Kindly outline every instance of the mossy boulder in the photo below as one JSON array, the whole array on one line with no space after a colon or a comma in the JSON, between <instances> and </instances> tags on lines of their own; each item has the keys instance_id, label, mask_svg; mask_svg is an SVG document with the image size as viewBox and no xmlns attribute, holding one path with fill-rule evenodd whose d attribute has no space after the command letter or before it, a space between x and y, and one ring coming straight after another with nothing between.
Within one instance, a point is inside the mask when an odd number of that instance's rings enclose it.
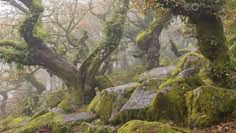
<instances>
[{"instance_id":1,"label":"mossy boulder","mask_svg":"<svg viewBox=\"0 0 236 133\"><path fill-rule=\"evenodd\" d=\"M172 126L171 126L167 124L163 124L158 122L150 122L137 120L133 120L128 122L118 129L118 133L190 133L190 131L186 129L179 128Z\"/></svg>"},{"instance_id":2,"label":"mossy boulder","mask_svg":"<svg viewBox=\"0 0 236 133\"><path fill-rule=\"evenodd\" d=\"M55 114L51 112L49 113L48 113L39 117L36 118L30 121L26 124L25 125L18 128L14 128L10 130L3 132L6 133L31 133L35 132L40 128L46 126L54 119L55 115Z\"/></svg>"},{"instance_id":3,"label":"mossy boulder","mask_svg":"<svg viewBox=\"0 0 236 133\"><path fill-rule=\"evenodd\" d=\"M209 86L203 86L196 89L185 94L186 102L188 113L188 120L190 127L203 127L210 126L219 122L223 121L227 119L227 117L231 117L231 115L236 109L236 90L233 90L220 88Z\"/></svg>"},{"instance_id":4,"label":"mossy boulder","mask_svg":"<svg viewBox=\"0 0 236 133\"><path fill-rule=\"evenodd\" d=\"M200 54L193 52L189 52L191 53L188 53L181 57L178 61L175 69L172 73L172 76L176 76L177 75L181 72L189 68L193 68L197 70L199 70L205 66L206 66L207 60L207 59Z\"/></svg>"},{"instance_id":5,"label":"mossy boulder","mask_svg":"<svg viewBox=\"0 0 236 133\"><path fill-rule=\"evenodd\" d=\"M171 121L175 123L176 125L185 126L188 124L187 119L187 109L185 101L184 94L204 84L199 75L198 74L198 70L195 70L197 69L193 67L185 69L181 72L178 72L178 75L169 78L160 85L158 90L156 91L156 95L148 111L149 111L149 115L152 116L152 120L167 121Z\"/></svg>"},{"instance_id":6,"label":"mossy boulder","mask_svg":"<svg viewBox=\"0 0 236 133\"><path fill-rule=\"evenodd\" d=\"M128 84L119 86L105 89L102 91L100 95L98 95L93 99L88 107L88 111L92 111L96 113L100 118L102 120L106 122L114 122L119 121L119 117L118 113L121 108L128 100L133 91L134 91L139 84L137 83L130 83Z\"/></svg>"},{"instance_id":7,"label":"mossy boulder","mask_svg":"<svg viewBox=\"0 0 236 133\"><path fill-rule=\"evenodd\" d=\"M2 132L6 130L12 129L13 128L17 128L24 125L25 124L30 120L30 117L28 116L20 116L16 118L12 117L14 116L10 116L0 121L0 132Z\"/></svg>"},{"instance_id":8,"label":"mossy boulder","mask_svg":"<svg viewBox=\"0 0 236 133\"><path fill-rule=\"evenodd\" d=\"M187 124L187 108L186 106L184 97L183 97L186 92L192 89L188 84L187 85L183 79L176 79L168 85L164 86L164 87L157 90L157 93L149 108L149 115L152 116L151 120L167 121L171 121L178 125L182 126L186 126Z\"/></svg>"}]
</instances>

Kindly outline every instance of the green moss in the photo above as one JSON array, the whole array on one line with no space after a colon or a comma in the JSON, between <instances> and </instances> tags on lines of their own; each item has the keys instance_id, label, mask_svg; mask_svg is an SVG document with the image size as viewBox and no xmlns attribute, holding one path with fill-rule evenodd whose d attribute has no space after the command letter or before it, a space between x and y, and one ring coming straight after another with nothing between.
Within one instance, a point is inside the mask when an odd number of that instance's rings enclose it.
<instances>
[{"instance_id":1,"label":"green moss","mask_svg":"<svg viewBox=\"0 0 236 133\"><path fill-rule=\"evenodd\" d=\"M204 83L204 84L209 86L215 84L213 82L208 76L206 68L202 68L199 72L199 75L201 79Z\"/></svg>"},{"instance_id":2,"label":"green moss","mask_svg":"<svg viewBox=\"0 0 236 133\"><path fill-rule=\"evenodd\" d=\"M70 129L72 125L70 124L66 124L62 122L63 116L58 115L56 116L55 116L53 120L51 125L50 125L52 129L52 132L55 133L69 133L69 129Z\"/></svg>"},{"instance_id":3,"label":"green moss","mask_svg":"<svg viewBox=\"0 0 236 133\"><path fill-rule=\"evenodd\" d=\"M40 0L32 0L32 6L31 11L33 11L35 13L42 13L44 10L44 6L43 8L42 1Z\"/></svg>"},{"instance_id":4,"label":"green moss","mask_svg":"<svg viewBox=\"0 0 236 133\"><path fill-rule=\"evenodd\" d=\"M87 108L88 111L95 112L95 108L98 103L99 103L100 97L99 95L95 96L94 98L90 103Z\"/></svg>"},{"instance_id":5,"label":"green moss","mask_svg":"<svg viewBox=\"0 0 236 133\"><path fill-rule=\"evenodd\" d=\"M130 132L141 133L158 133L156 132L161 133L187 133L191 131L184 129L171 126L167 124L163 124L158 122L150 122L137 120L133 120L131 121L130 121L122 126L122 127L118 129L118 133L125 133L129 132L132 133Z\"/></svg>"},{"instance_id":6,"label":"green moss","mask_svg":"<svg viewBox=\"0 0 236 133\"><path fill-rule=\"evenodd\" d=\"M17 50L22 50L26 48L26 44L25 43L12 40L3 40L1 41L0 42L0 46L12 47L13 48Z\"/></svg>"},{"instance_id":7,"label":"green moss","mask_svg":"<svg viewBox=\"0 0 236 133\"><path fill-rule=\"evenodd\" d=\"M100 119L104 121L108 121L111 115L112 110L113 106L113 101L114 103L115 98L113 94L109 94L108 92L104 90L103 92L102 90L101 97L95 108L95 110L97 114L100 118Z\"/></svg>"},{"instance_id":8,"label":"green moss","mask_svg":"<svg viewBox=\"0 0 236 133\"><path fill-rule=\"evenodd\" d=\"M152 102L148 110L148 111L152 117L153 120L157 120L172 121L176 124L182 126L186 126L187 124L187 111L185 103L185 99L183 97L184 94L191 89L186 83L178 81L176 81L169 85L160 89L161 90L157 90L157 94L153 101Z\"/></svg>"},{"instance_id":9,"label":"green moss","mask_svg":"<svg viewBox=\"0 0 236 133\"><path fill-rule=\"evenodd\" d=\"M145 49L149 46L145 46L145 45L149 45L149 43L147 43L151 38L152 40L152 34L155 27L158 23L156 22L158 22L156 18L149 24L149 25L147 29L146 30L139 33L136 37L136 43L141 49Z\"/></svg>"},{"instance_id":10,"label":"green moss","mask_svg":"<svg viewBox=\"0 0 236 133\"><path fill-rule=\"evenodd\" d=\"M176 64L176 69L172 72L172 76L175 76L180 72L187 68L202 68L200 67L204 66L204 64L206 61L206 59L200 54L192 52L188 53L181 57L178 61L177 66ZM187 62L189 58L196 58L196 60L195 61L191 61Z\"/></svg>"},{"instance_id":11,"label":"green moss","mask_svg":"<svg viewBox=\"0 0 236 133\"><path fill-rule=\"evenodd\" d=\"M236 65L232 62L231 61L229 62L213 63L211 63L208 65L207 72L210 79L214 82L215 86L223 87L227 88L231 88L232 86L232 78L233 74L236 69Z\"/></svg>"},{"instance_id":12,"label":"green moss","mask_svg":"<svg viewBox=\"0 0 236 133\"><path fill-rule=\"evenodd\" d=\"M42 27L42 23L41 22L37 22L34 28L33 35L36 37L41 38L39 39L45 40L45 37L46 39L48 35L47 34L43 29Z\"/></svg>"},{"instance_id":13,"label":"green moss","mask_svg":"<svg viewBox=\"0 0 236 133\"><path fill-rule=\"evenodd\" d=\"M185 82L193 88L196 87L203 85L204 85L204 83L198 73L196 73L190 77L185 79Z\"/></svg>"},{"instance_id":14,"label":"green moss","mask_svg":"<svg viewBox=\"0 0 236 133\"><path fill-rule=\"evenodd\" d=\"M10 116L6 118L1 121L0 122L0 129L4 130L2 131L8 130L12 128L17 128L21 126L22 126L23 123L29 121L30 117L26 116L20 116L16 118L12 117L14 116Z\"/></svg>"},{"instance_id":15,"label":"green moss","mask_svg":"<svg viewBox=\"0 0 236 133\"><path fill-rule=\"evenodd\" d=\"M69 133L69 129L71 128L71 124L67 124L63 123L63 116L55 113L54 112L50 112L45 114L30 120L29 122L22 126L17 128L17 127L12 129L5 132L3 133L33 133L37 131L41 128L46 127L52 128L53 132L58 133ZM18 119L17 117L17 122L22 121L22 119L20 118Z\"/></svg>"},{"instance_id":16,"label":"green moss","mask_svg":"<svg viewBox=\"0 0 236 133\"><path fill-rule=\"evenodd\" d=\"M1 47L0 50L0 54L1 52L0 57L1 58L3 58L7 63L11 63L18 59L17 57L21 55L22 54L18 51L12 48L5 48Z\"/></svg>"},{"instance_id":17,"label":"green moss","mask_svg":"<svg viewBox=\"0 0 236 133\"><path fill-rule=\"evenodd\" d=\"M41 110L43 111L40 111L32 116L31 120L32 120L48 112L45 110Z\"/></svg>"},{"instance_id":18,"label":"green moss","mask_svg":"<svg viewBox=\"0 0 236 133\"><path fill-rule=\"evenodd\" d=\"M51 123L55 116L55 113L51 112L50 112L48 113L47 113L30 121L30 122L25 125L24 126L17 129L16 128L16 132L25 133L32 133L36 131L36 130L45 126L47 126Z\"/></svg>"},{"instance_id":19,"label":"green moss","mask_svg":"<svg viewBox=\"0 0 236 133\"><path fill-rule=\"evenodd\" d=\"M177 77L168 79L159 86L160 90L161 89L165 87L173 84L174 83L183 82L186 80L183 78L175 78Z\"/></svg>"},{"instance_id":20,"label":"green moss","mask_svg":"<svg viewBox=\"0 0 236 133\"><path fill-rule=\"evenodd\" d=\"M188 120L190 127L203 127L210 126L224 120L231 116L228 115L230 114L234 111L236 103L236 91L234 90L230 90L208 86L204 86L189 92L185 94L188 113Z\"/></svg>"},{"instance_id":21,"label":"green moss","mask_svg":"<svg viewBox=\"0 0 236 133\"><path fill-rule=\"evenodd\" d=\"M146 30L138 34L136 38L136 44L140 45L138 46L141 47L140 44L141 46L145 38L145 40L148 40L152 38L151 34L152 36L152 31L153 30L150 29Z\"/></svg>"}]
</instances>

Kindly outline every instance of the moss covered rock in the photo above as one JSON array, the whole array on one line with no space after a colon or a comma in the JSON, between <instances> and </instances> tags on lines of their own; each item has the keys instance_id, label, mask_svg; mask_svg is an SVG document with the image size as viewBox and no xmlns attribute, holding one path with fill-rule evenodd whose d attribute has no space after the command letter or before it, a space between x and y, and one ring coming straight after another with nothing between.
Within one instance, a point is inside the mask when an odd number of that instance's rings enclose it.
<instances>
[{"instance_id":1,"label":"moss covered rock","mask_svg":"<svg viewBox=\"0 0 236 133\"><path fill-rule=\"evenodd\" d=\"M188 84L187 85L183 79L178 79L171 81L167 81L171 83L158 90L156 95L150 107L149 108L149 115L153 117L152 118L153 120L166 121L171 121L178 125L184 126L187 125L187 110L184 97L183 97L186 92L192 89L190 87Z\"/></svg>"},{"instance_id":2,"label":"moss covered rock","mask_svg":"<svg viewBox=\"0 0 236 133\"><path fill-rule=\"evenodd\" d=\"M17 128L22 126L27 123L30 119L30 117L28 116L20 116L16 118L12 117L14 116L10 116L0 121L0 132L2 132L6 130L12 129L13 128Z\"/></svg>"},{"instance_id":3,"label":"moss covered rock","mask_svg":"<svg viewBox=\"0 0 236 133\"><path fill-rule=\"evenodd\" d=\"M137 83L130 83L128 84L110 88L108 88L102 91L100 95L98 95L93 99L88 107L88 111L92 111L96 113L100 118L101 119L106 122L114 122L119 121L119 111L121 108L128 100L133 91L134 91L139 84Z\"/></svg>"},{"instance_id":4,"label":"moss covered rock","mask_svg":"<svg viewBox=\"0 0 236 133\"><path fill-rule=\"evenodd\" d=\"M188 120L190 127L203 127L210 126L226 119L235 111L236 107L236 90L232 90L220 88L218 88L210 86L203 86L189 92L185 94L188 113Z\"/></svg>"},{"instance_id":5,"label":"moss covered rock","mask_svg":"<svg viewBox=\"0 0 236 133\"><path fill-rule=\"evenodd\" d=\"M175 69L172 73L172 76L176 76L177 75L181 72L189 68L199 69L199 70L205 66L207 62L206 58L199 54L197 53L192 52L188 53L181 57L178 61Z\"/></svg>"},{"instance_id":6,"label":"moss covered rock","mask_svg":"<svg viewBox=\"0 0 236 133\"><path fill-rule=\"evenodd\" d=\"M158 122L151 122L136 120L132 120L123 125L122 127L118 129L118 133L189 133L190 131L185 129L174 127L167 124L163 124Z\"/></svg>"},{"instance_id":7,"label":"moss covered rock","mask_svg":"<svg viewBox=\"0 0 236 133\"><path fill-rule=\"evenodd\" d=\"M96 115L88 112L84 112L67 115L60 114L60 113L49 112L47 113L40 115L42 116L38 115L36 118L36 116L29 121L28 121L21 125L17 127L13 127L9 130L8 130L3 133L34 133L38 131L40 131L40 129L45 127L50 129L53 131L51 132L60 133L69 133L72 126L78 124L85 121L85 122L89 122L93 121L96 117ZM17 118L10 121L16 122L16 119L18 123L22 122L24 120L21 118Z\"/></svg>"},{"instance_id":8,"label":"moss covered rock","mask_svg":"<svg viewBox=\"0 0 236 133\"><path fill-rule=\"evenodd\" d=\"M172 121L177 125L185 126L188 124L187 121L187 109L184 96L185 93L194 89L204 84L200 77L198 73L199 71L198 69L194 67L194 65L191 67L184 67L182 68L187 68L182 71L178 72L179 73L175 76L169 78L160 85L155 97L149 109L149 115L152 116L151 120Z\"/></svg>"}]
</instances>

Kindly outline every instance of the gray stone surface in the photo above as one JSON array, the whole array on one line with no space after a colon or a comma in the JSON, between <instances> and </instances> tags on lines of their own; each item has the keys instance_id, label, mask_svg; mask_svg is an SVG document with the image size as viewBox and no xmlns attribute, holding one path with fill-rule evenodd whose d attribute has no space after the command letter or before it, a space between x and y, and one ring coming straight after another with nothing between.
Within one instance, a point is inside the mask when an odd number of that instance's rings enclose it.
<instances>
[{"instance_id":1,"label":"gray stone surface","mask_svg":"<svg viewBox=\"0 0 236 133\"><path fill-rule=\"evenodd\" d=\"M161 67L155 68L146 72L145 72L138 77L140 83L141 82L142 82L148 79L155 78L163 78L170 74L175 68L175 66L167 66L165 67Z\"/></svg>"},{"instance_id":2,"label":"gray stone surface","mask_svg":"<svg viewBox=\"0 0 236 133\"><path fill-rule=\"evenodd\" d=\"M193 75L197 72L195 68L189 68L187 69L186 69L181 72L176 76L179 78L188 78L192 76L195 76Z\"/></svg>"},{"instance_id":3,"label":"gray stone surface","mask_svg":"<svg viewBox=\"0 0 236 133\"><path fill-rule=\"evenodd\" d=\"M156 91L154 90L146 90L142 88L139 88L135 90L130 98L126 104L122 107L120 111L135 110L139 109L143 109L147 108L155 96L156 95Z\"/></svg>"},{"instance_id":4,"label":"gray stone surface","mask_svg":"<svg viewBox=\"0 0 236 133\"><path fill-rule=\"evenodd\" d=\"M83 122L81 121L89 122L95 119L96 117L96 115L90 112L82 112L78 113L66 115L63 116L63 122L67 123L72 122Z\"/></svg>"}]
</instances>

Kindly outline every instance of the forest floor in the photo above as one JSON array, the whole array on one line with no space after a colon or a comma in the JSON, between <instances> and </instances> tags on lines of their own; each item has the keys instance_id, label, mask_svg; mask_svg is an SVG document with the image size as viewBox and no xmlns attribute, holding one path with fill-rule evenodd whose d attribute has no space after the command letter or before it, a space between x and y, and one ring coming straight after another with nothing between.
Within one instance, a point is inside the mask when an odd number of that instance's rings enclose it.
<instances>
[{"instance_id":1,"label":"forest floor","mask_svg":"<svg viewBox=\"0 0 236 133\"><path fill-rule=\"evenodd\" d=\"M236 121L232 122L227 122L218 124L218 125L207 128L201 129L195 129L191 132L194 133L236 133Z\"/></svg>"}]
</instances>

